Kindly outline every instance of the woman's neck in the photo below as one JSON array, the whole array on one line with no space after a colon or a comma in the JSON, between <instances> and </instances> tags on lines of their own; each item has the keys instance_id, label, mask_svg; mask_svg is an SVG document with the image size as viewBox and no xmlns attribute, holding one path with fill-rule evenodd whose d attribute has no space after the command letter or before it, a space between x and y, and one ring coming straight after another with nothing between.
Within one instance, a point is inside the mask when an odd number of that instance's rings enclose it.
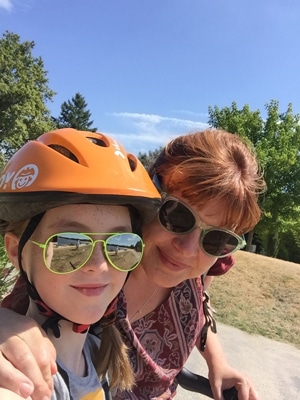
<instances>
[{"instance_id":1,"label":"woman's neck","mask_svg":"<svg viewBox=\"0 0 300 400\"><path fill-rule=\"evenodd\" d=\"M60 337L56 338L50 328L47 333L50 340L53 344L57 352L57 356L68 369L69 370L76 375L81 376L85 376L86 372L86 366L83 351L84 344L88 333L77 333L73 331L73 323L65 320L59 320ZM36 305L31 299L27 314L27 315L35 320L41 326L48 317L41 315Z\"/></svg>"},{"instance_id":2,"label":"woman's neck","mask_svg":"<svg viewBox=\"0 0 300 400\"><path fill-rule=\"evenodd\" d=\"M169 296L172 289L161 287L150 280L141 265L138 268L132 271L124 287L124 291L127 304L127 312L129 321L133 322L143 317L152 311L165 301Z\"/></svg>"}]
</instances>

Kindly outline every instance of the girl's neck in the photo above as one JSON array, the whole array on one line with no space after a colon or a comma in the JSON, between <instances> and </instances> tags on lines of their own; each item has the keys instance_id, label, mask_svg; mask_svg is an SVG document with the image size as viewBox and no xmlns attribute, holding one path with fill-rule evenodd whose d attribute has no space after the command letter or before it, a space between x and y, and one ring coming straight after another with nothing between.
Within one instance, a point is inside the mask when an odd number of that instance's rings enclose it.
<instances>
[{"instance_id":1,"label":"girl's neck","mask_svg":"<svg viewBox=\"0 0 300 400\"><path fill-rule=\"evenodd\" d=\"M72 328L73 328L73 323L62 319L59 323L60 329L60 337L56 339L51 329L47 333L50 340L53 344L57 352L57 356L68 369L69 370L76 375L81 376L85 376L86 372L86 367L83 352L83 347L88 333L75 333ZM35 304L30 299L29 309L28 307L27 315L35 320L40 326L44 323L47 317L41 315Z\"/></svg>"}]
</instances>

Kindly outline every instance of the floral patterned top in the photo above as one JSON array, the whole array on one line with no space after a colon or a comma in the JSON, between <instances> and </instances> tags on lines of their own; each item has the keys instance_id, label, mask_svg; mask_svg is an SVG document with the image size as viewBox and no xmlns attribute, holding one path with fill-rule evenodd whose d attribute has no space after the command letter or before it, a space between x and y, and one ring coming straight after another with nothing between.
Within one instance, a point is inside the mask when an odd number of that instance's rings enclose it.
<instances>
[{"instance_id":1,"label":"floral patterned top","mask_svg":"<svg viewBox=\"0 0 300 400\"><path fill-rule=\"evenodd\" d=\"M127 318L126 301L123 293L119 296L117 318L117 326L130 350L129 354L135 375L136 384L131 392L123 392L119 391L113 395L113 399L148 400L158 399L164 393L164 399L171 399L175 397L177 384L175 377L181 370L199 337L205 321L202 304L203 300L203 287L200 278L185 281L174 287L168 299L153 311L131 324Z\"/></svg>"}]
</instances>

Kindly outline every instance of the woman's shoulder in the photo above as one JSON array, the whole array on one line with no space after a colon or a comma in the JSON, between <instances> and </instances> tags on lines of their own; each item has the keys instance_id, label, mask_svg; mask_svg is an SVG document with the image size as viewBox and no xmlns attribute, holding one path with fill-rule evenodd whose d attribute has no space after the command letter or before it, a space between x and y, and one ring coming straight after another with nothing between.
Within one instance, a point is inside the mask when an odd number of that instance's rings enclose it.
<instances>
[{"instance_id":1,"label":"woman's shoulder","mask_svg":"<svg viewBox=\"0 0 300 400\"><path fill-rule=\"evenodd\" d=\"M208 271L207 274L207 275L212 276L219 276L224 274L229 271L234 264L235 261L232 255L230 255L225 257L217 259L217 260Z\"/></svg>"}]
</instances>

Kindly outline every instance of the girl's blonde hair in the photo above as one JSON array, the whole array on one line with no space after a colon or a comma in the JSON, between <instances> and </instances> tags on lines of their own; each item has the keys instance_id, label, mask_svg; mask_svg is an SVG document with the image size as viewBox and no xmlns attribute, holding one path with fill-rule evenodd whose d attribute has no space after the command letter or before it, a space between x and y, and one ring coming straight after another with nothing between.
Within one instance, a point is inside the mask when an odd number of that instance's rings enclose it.
<instances>
[{"instance_id":1,"label":"girl's blonde hair","mask_svg":"<svg viewBox=\"0 0 300 400\"><path fill-rule=\"evenodd\" d=\"M110 384L112 388L116 387L122 391L129 390L131 389L134 383L134 376L128 355L128 348L123 342L121 334L114 324L103 327L101 338L101 344L97 357L97 359L102 361L96 362L96 366L100 379L104 377L107 372Z\"/></svg>"}]
</instances>

